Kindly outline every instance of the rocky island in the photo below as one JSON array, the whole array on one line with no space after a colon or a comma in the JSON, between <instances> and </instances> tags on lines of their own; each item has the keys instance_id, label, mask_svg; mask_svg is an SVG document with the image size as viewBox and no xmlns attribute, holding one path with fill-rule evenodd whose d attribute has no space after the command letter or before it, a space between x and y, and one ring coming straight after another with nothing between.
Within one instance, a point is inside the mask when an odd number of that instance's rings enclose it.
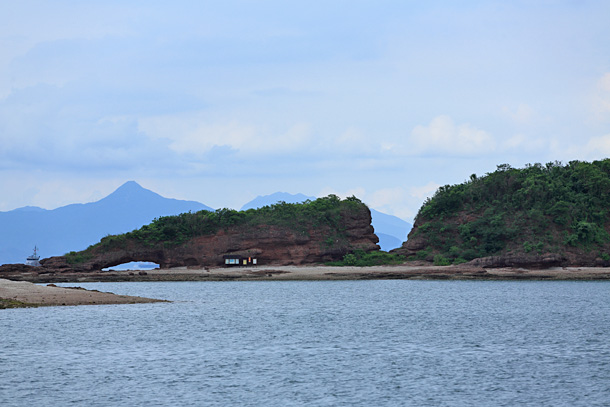
<instances>
[{"instance_id":1,"label":"rocky island","mask_svg":"<svg viewBox=\"0 0 610 407\"><path fill-rule=\"evenodd\" d=\"M388 253L379 250L368 207L355 197L342 200L333 195L299 204L280 203L257 209L242 211L224 209L161 217L150 224L126 234L108 236L85 250L41 260L42 266L12 265L0 266L0 278L48 283L78 281L156 281L385 279L598 279L610 279L610 159L590 163L574 161L567 164L555 163L529 165L520 170L502 164L493 172L480 177L473 175L463 184L442 187L422 205L408 239L402 247ZM107 268L134 261L147 261L159 264L161 269L146 271L118 271ZM257 259L257 263L241 267L225 267L227 256Z\"/></svg>"},{"instance_id":2,"label":"rocky island","mask_svg":"<svg viewBox=\"0 0 610 407\"><path fill-rule=\"evenodd\" d=\"M15 273L28 273L61 275L92 272L130 262L155 262L163 269L186 267L193 268L217 267L223 265L226 256L239 256L256 258L259 265L306 265L341 260L346 255L355 251L367 253L379 250L378 239L371 225L371 214L367 206L354 197L342 200L332 195L327 197L297 204L280 203L257 209L242 211L223 209L215 211L202 211L158 218L150 224L126 234L108 236L86 250L41 260L42 267L34 268L23 265L0 265L0 277L15 278Z\"/></svg>"},{"instance_id":3,"label":"rocky island","mask_svg":"<svg viewBox=\"0 0 610 407\"><path fill-rule=\"evenodd\" d=\"M465 183L440 187L433 197L427 200L420 209L408 239L396 252L412 260L420 260L437 265L466 264L473 267L545 269L555 267L610 267L610 159L591 162L572 161L565 165L558 162L528 165L520 170L505 164L498 166L496 171L479 177L473 174Z\"/></svg>"}]
</instances>

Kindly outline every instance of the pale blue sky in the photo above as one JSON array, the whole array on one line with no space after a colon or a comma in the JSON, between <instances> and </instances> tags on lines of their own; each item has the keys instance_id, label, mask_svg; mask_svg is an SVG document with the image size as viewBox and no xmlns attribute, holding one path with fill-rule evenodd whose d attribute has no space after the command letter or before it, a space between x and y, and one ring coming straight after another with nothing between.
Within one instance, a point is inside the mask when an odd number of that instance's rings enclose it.
<instances>
[{"instance_id":1,"label":"pale blue sky","mask_svg":"<svg viewBox=\"0 0 610 407\"><path fill-rule=\"evenodd\" d=\"M471 173L484 174L504 162L520 168L524 163L601 159L610 155L610 1L225 1L221 2L189 1L0 1L0 189L0 212L31 204L47 208L99 199L129 179L168 197L197 200L214 207L238 207L256 196L281 191L319 196L333 193L358 196L374 208L411 220L426 197L440 185L463 182Z\"/></svg>"}]
</instances>

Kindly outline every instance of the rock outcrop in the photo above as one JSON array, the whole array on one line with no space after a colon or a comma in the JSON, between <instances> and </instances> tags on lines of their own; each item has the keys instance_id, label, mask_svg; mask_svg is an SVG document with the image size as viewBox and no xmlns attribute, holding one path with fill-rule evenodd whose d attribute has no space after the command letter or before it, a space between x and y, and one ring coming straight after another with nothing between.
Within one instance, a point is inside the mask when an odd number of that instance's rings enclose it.
<instances>
[{"instance_id":1,"label":"rock outcrop","mask_svg":"<svg viewBox=\"0 0 610 407\"><path fill-rule=\"evenodd\" d=\"M426 238L422 235L417 233L419 227L417 219L414 225L409 234L407 241L403 242L401 247L395 249L390 252L395 253L406 256L408 258L415 255L420 251L425 249L428 245Z\"/></svg>"},{"instance_id":2,"label":"rock outcrop","mask_svg":"<svg viewBox=\"0 0 610 407\"><path fill-rule=\"evenodd\" d=\"M246 257L256 257L259 265L300 265L339 260L346 254L355 250L371 251L379 250L378 239L371 225L371 215L369 209L359 201L337 201L333 198L328 205L333 205L333 222L312 221L309 225L301 220L295 228L295 223L287 222L266 223L248 222L219 228L215 233L194 236L179 244L168 241L155 242L143 241L138 235L128 234L122 236L118 243L110 245L98 244L82 252L42 260L38 273L50 270L58 272L98 270L134 261L141 262L153 262L159 264L161 268L182 267L212 267L224 264L223 255L238 255Z\"/></svg>"},{"instance_id":3,"label":"rock outcrop","mask_svg":"<svg viewBox=\"0 0 610 407\"><path fill-rule=\"evenodd\" d=\"M439 265L466 263L487 268L526 268L535 269L562 266L604 267L610 265L610 159L590 163L573 161L566 165L555 163L527 165L524 169L515 169L506 164L500 165L496 171L479 178L473 174L470 179L460 184L443 186L421 207L407 241L393 253L405 255L410 260L420 260Z\"/></svg>"},{"instance_id":4,"label":"rock outcrop","mask_svg":"<svg viewBox=\"0 0 610 407\"><path fill-rule=\"evenodd\" d=\"M470 266L485 268L516 268L539 269L544 269L561 266L567 260L560 255L551 253L544 255L514 255L492 256L475 259L467 263Z\"/></svg>"},{"instance_id":5,"label":"rock outcrop","mask_svg":"<svg viewBox=\"0 0 610 407\"><path fill-rule=\"evenodd\" d=\"M610 267L610 260L601 258L598 251L594 251L581 247L563 246L560 253L545 252L537 253L526 253L519 249L523 247L523 241L516 240L516 242L508 242L507 246L511 248L512 252L476 258L466 262L467 266L486 268L510 268L543 269L555 267ZM401 247L390 252L399 254L411 259L416 258L424 252L430 251L425 257L419 259L430 265L439 251L429 250L431 244L428 237L425 233L418 233L421 225L426 223L421 219L417 219L407 241L403 243ZM456 230L459 225L473 220L469 219L461 223L445 222L446 228Z\"/></svg>"}]
</instances>

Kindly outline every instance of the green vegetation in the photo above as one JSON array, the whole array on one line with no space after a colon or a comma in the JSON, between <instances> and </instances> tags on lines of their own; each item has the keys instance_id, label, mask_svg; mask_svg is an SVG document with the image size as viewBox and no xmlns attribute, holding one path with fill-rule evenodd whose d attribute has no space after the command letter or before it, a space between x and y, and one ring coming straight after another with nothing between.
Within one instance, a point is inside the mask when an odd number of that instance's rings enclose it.
<instances>
[{"instance_id":1,"label":"green vegetation","mask_svg":"<svg viewBox=\"0 0 610 407\"><path fill-rule=\"evenodd\" d=\"M390 265L401 264L405 262L405 257L401 255L389 253L381 251L367 253L362 250L357 250L353 252L346 254L341 261L330 262L326 265L335 266L355 266L362 267L380 265Z\"/></svg>"},{"instance_id":2,"label":"green vegetation","mask_svg":"<svg viewBox=\"0 0 610 407\"><path fill-rule=\"evenodd\" d=\"M16 308L35 307L39 307L37 306L39 305L35 304L26 303L12 299L8 299L0 298L0 309Z\"/></svg>"},{"instance_id":3,"label":"green vegetation","mask_svg":"<svg viewBox=\"0 0 610 407\"><path fill-rule=\"evenodd\" d=\"M419 226L410 238L424 239L427 246L411 259L426 259L438 264L458 263L480 257L510 253L522 253L539 254L547 252L559 252L566 247L584 251L605 253L610 237L607 230L610 223L610 159L591 162L572 161L565 165L559 162L528 165L522 169L516 169L506 164L498 166L496 171L479 178L474 174L465 183L440 187L432 198L426 201L417 215L416 222Z\"/></svg>"},{"instance_id":4,"label":"green vegetation","mask_svg":"<svg viewBox=\"0 0 610 407\"><path fill-rule=\"evenodd\" d=\"M66 254L65 253L66 261L70 264L76 264L83 263L87 261L92 257L90 253L88 252L76 252L72 251Z\"/></svg>"},{"instance_id":5,"label":"green vegetation","mask_svg":"<svg viewBox=\"0 0 610 407\"><path fill-rule=\"evenodd\" d=\"M102 238L100 242L81 252L71 252L66 255L68 262L72 264L83 263L90 259L93 250L107 250L115 248L123 248L129 242L136 242L152 247L160 245L171 247L178 246L197 236L216 234L220 230L225 230L234 226L255 227L261 225L272 225L289 228L303 234L307 234L308 230L323 227L329 227L331 235L322 244L332 247L336 242L345 240L343 217L351 212L361 211L367 207L356 197L350 197L342 200L334 194L317 200L296 204L291 204L283 202L257 209L250 209L243 212L225 208L214 211L204 211L184 213L176 216L165 216L157 218L151 223L131 232L119 235L110 235Z\"/></svg>"}]
</instances>

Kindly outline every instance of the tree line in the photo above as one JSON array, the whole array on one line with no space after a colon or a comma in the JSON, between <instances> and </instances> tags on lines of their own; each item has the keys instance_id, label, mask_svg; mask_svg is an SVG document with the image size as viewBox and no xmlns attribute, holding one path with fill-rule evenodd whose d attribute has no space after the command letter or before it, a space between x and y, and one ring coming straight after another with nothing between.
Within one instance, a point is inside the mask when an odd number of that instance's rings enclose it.
<instances>
[{"instance_id":1,"label":"tree line","mask_svg":"<svg viewBox=\"0 0 610 407\"><path fill-rule=\"evenodd\" d=\"M462 184L441 186L421 207L416 218L417 229L412 236L426 239L427 247L417 254L416 258L429 259L433 256L436 263L451 264L487 256L510 252L540 253L547 252L559 252L563 246L579 247L588 250L599 250L602 256L609 256L602 252L610 237L607 231L610 211L610 159L591 162L571 161L566 164L556 161L545 164L529 164L519 170L507 164L498 165L495 171L479 178L474 174Z\"/></svg>"}]
</instances>

